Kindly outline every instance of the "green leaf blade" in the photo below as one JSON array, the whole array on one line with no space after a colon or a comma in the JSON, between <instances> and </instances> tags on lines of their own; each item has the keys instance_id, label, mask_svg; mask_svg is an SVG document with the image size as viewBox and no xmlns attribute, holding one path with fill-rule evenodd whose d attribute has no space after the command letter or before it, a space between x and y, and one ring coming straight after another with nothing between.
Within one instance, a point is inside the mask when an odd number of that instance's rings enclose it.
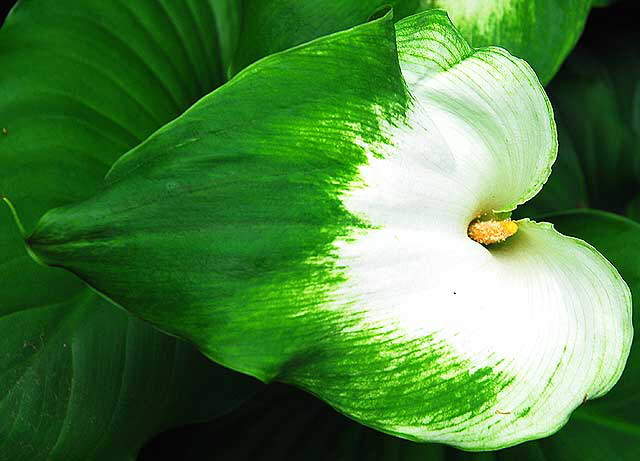
<instances>
[{"instance_id":1,"label":"green leaf blade","mask_svg":"<svg viewBox=\"0 0 640 461\"><path fill-rule=\"evenodd\" d=\"M11 199L28 230L46 209L86 198L101 188L104 176L113 161L224 80L222 56L231 52L219 50L215 12L228 2L191 0L180 1L47 1L18 3L0 30L0 174L0 194ZM2 341L0 364L0 457L28 461L63 459L68 461L133 459L141 445L152 435L173 425L201 420L232 407L254 391L256 383L207 362L192 346L159 332L96 295L78 279L60 270L40 267L27 254L5 203L0 211L0 328ZM229 47L236 32L229 24L225 40Z\"/></svg>"}]
</instances>

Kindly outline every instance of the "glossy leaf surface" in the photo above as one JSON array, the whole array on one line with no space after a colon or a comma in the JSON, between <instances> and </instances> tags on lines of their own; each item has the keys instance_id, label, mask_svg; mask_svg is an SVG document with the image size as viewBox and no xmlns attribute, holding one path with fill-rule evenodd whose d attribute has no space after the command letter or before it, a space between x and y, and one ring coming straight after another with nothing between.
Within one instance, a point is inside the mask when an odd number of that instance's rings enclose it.
<instances>
[{"instance_id":1,"label":"glossy leaf surface","mask_svg":"<svg viewBox=\"0 0 640 461\"><path fill-rule=\"evenodd\" d=\"M223 2L189 1L46 1L22 1L7 19L0 32L0 127L0 192L14 202L29 230L46 209L85 198L99 189L106 171L114 160L223 81L217 34L215 9ZM0 458L15 460L132 460L141 444L160 430L176 424L208 418L233 406L251 392L253 384L235 375L206 361L192 346L160 333L99 297L78 280L65 272L39 266L28 256L8 208L2 203L0 218Z\"/></svg>"},{"instance_id":2,"label":"glossy leaf surface","mask_svg":"<svg viewBox=\"0 0 640 461\"><path fill-rule=\"evenodd\" d=\"M628 217L636 221L640 222L640 195L638 195L630 202L626 210L626 213Z\"/></svg>"},{"instance_id":3,"label":"glossy leaf surface","mask_svg":"<svg viewBox=\"0 0 640 461\"><path fill-rule=\"evenodd\" d=\"M415 440L445 442L469 449L495 449L554 432L585 399L603 395L618 379L628 354L631 331L629 290L614 268L588 244L559 235L549 224L521 220L519 234L491 251L467 237L468 222L486 213L511 210L537 193L546 179L556 152L555 129L548 100L530 67L499 48L472 49L440 11L429 11L398 23L396 34L389 16L269 58L248 69L119 160L108 175L109 188L83 203L47 213L28 242L40 259L70 269L119 304L171 332L189 338L214 360L265 380L280 379L310 390L343 412L368 425Z\"/></svg>"}]
</instances>

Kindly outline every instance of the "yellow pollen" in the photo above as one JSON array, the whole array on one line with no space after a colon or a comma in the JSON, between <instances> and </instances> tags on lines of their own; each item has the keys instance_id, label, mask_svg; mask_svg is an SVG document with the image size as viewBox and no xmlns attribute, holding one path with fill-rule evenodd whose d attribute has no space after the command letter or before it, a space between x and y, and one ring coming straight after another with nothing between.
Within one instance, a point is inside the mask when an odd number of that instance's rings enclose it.
<instances>
[{"instance_id":1,"label":"yellow pollen","mask_svg":"<svg viewBox=\"0 0 640 461\"><path fill-rule=\"evenodd\" d=\"M468 228L468 236L475 241L484 245L488 245L498 243L503 241L517 232L518 228L517 224L513 221L509 220L498 221L494 220L488 220L486 221L475 221L470 224Z\"/></svg>"}]
</instances>

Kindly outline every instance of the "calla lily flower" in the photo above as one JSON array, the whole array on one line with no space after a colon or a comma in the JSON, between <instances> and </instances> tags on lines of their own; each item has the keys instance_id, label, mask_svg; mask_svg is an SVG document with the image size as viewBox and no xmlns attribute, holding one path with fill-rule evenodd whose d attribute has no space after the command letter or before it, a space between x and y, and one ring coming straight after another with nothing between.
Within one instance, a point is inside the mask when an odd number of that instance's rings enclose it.
<instances>
[{"instance_id":1,"label":"calla lily flower","mask_svg":"<svg viewBox=\"0 0 640 461\"><path fill-rule=\"evenodd\" d=\"M509 219L509 213L535 195L548 179L557 149L554 119L545 92L530 67L504 50L492 47L473 49L455 29L443 11L431 10L393 24L389 16L263 59L205 98L121 159L112 168L103 192L84 202L48 212L27 242L37 260L73 271L107 298L168 332L190 340L215 361L265 381L280 380L304 388L361 423L411 440L447 443L468 450L498 449L557 431L581 402L604 395L620 377L631 345L631 292L614 267L589 244L557 233L551 224Z\"/></svg>"}]
</instances>

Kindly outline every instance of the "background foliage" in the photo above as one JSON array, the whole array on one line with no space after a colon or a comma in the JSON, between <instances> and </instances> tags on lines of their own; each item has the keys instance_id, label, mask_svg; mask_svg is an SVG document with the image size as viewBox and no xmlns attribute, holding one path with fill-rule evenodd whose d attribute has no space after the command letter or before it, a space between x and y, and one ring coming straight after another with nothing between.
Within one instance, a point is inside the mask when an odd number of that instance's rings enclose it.
<instances>
[{"instance_id":1,"label":"background foliage","mask_svg":"<svg viewBox=\"0 0 640 461\"><path fill-rule=\"evenodd\" d=\"M444 460L486 459L565 460L582 459L633 460L640 458L640 382L637 340L623 378L608 397L589 403L574 414L569 424L553 437L494 453L471 454L433 445L418 445L374 432L339 415L318 400L286 386L261 387L253 381L204 361L192 347L153 329L91 293L74 278L55 270L31 266L6 208L0 211L1 277L12 292L3 295L0 307L0 351L19 351L0 360L0 459L43 459L73 452L62 459L134 459L137 449L155 433L175 425L207 420L211 422L163 433L150 442L137 458L144 461L168 456L189 460L263 459ZM560 153L551 178L541 194L518 213L552 220L559 230L592 243L615 264L633 290L634 300L640 299L640 226L630 220L640 221L640 57L636 2L597 0L576 48L552 78L579 35L583 24L577 21L575 36L557 48L553 33L544 33L553 19L543 21L534 32L547 40L530 49L545 51L527 56L528 41L504 42L513 52L529 59L547 85L559 125ZM4 193L13 192L29 227L45 209L90 194L113 160L228 78L218 67L202 67L217 52L220 62L231 63L230 74L267 54L369 19L369 7L347 20L340 12L341 2L331 2L336 23L320 22L310 30L278 22L279 14L264 15L275 23L259 22L259 14L243 15L238 53L234 55L234 31L221 31L221 48L209 50L194 42L180 45L180 25L165 24L175 46L188 47L172 56L197 56L192 62L164 58L159 66L175 67L182 76L166 95L145 86L139 74L126 63L118 74L131 78L123 86L140 90L138 97L125 96L132 106L112 109L132 118L123 125L136 127L133 133L97 118L95 123L109 131L109 141L86 130L65 127L60 120L41 118L42 106L17 90L17 103L0 108L0 122L19 115L38 140L29 151L20 146L20 124L11 132L22 166L2 158ZM7 38L8 33L0 34L0 53L10 57L0 63L2 75L18 75L25 88L67 89L80 98L91 88L82 82L60 81L47 74L50 43L38 43L36 33ZM96 65L82 60L82 30L59 23L59 58L68 59L69 75L77 68ZM74 139L85 159L64 160L63 144L45 136L53 128L62 139ZM24 1L33 9L24 21L34 28L49 22L34 8L48 2ZM251 11L291 7L285 2L247 1L242 4ZM417 1L395 4L398 16L412 14L419 6ZM62 191L47 183L45 170L65 179ZM212 419L258 391L237 411L218 419ZM311 2L308 11L298 10L309 19L328 11L316 11ZM114 85L114 95L105 97L105 104L124 99ZM109 43L111 31L104 31L95 43ZM616 215L577 209L605 209ZM61 56L71 48L80 53L74 56ZM95 363L102 363L102 373L96 373ZM0 95L13 91L2 85ZM81 165L83 175L71 175ZM88 2L78 2L78 12ZM193 71L196 79L184 79ZM1 5L8 11L10 1ZM159 103L148 110L143 106Z\"/></svg>"},{"instance_id":2,"label":"background foliage","mask_svg":"<svg viewBox=\"0 0 640 461\"><path fill-rule=\"evenodd\" d=\"M7 133L0 134L0 190L14 201L28 230L47 209L89 196L97 190L112 162L205 94L222 83L225 36L221 31L218 40L202 41L185 30L215 36L214 14L203 1L190 2L194 16L185 16L175 2L158 11L153 2L142 0L124 3L80 0L64 2L43 0L23 2L0 31L0 123ZM159 431L182 423L206 420L223 413L253 393L258 383L207 361L192 345L161 333L95 294L73 275L33 263L6 206L0 208L0 278L2 285L0 316L0 459L22 460L55 459L74 460L133 459L141 445Z\"/></svg>"}]
</instances>

